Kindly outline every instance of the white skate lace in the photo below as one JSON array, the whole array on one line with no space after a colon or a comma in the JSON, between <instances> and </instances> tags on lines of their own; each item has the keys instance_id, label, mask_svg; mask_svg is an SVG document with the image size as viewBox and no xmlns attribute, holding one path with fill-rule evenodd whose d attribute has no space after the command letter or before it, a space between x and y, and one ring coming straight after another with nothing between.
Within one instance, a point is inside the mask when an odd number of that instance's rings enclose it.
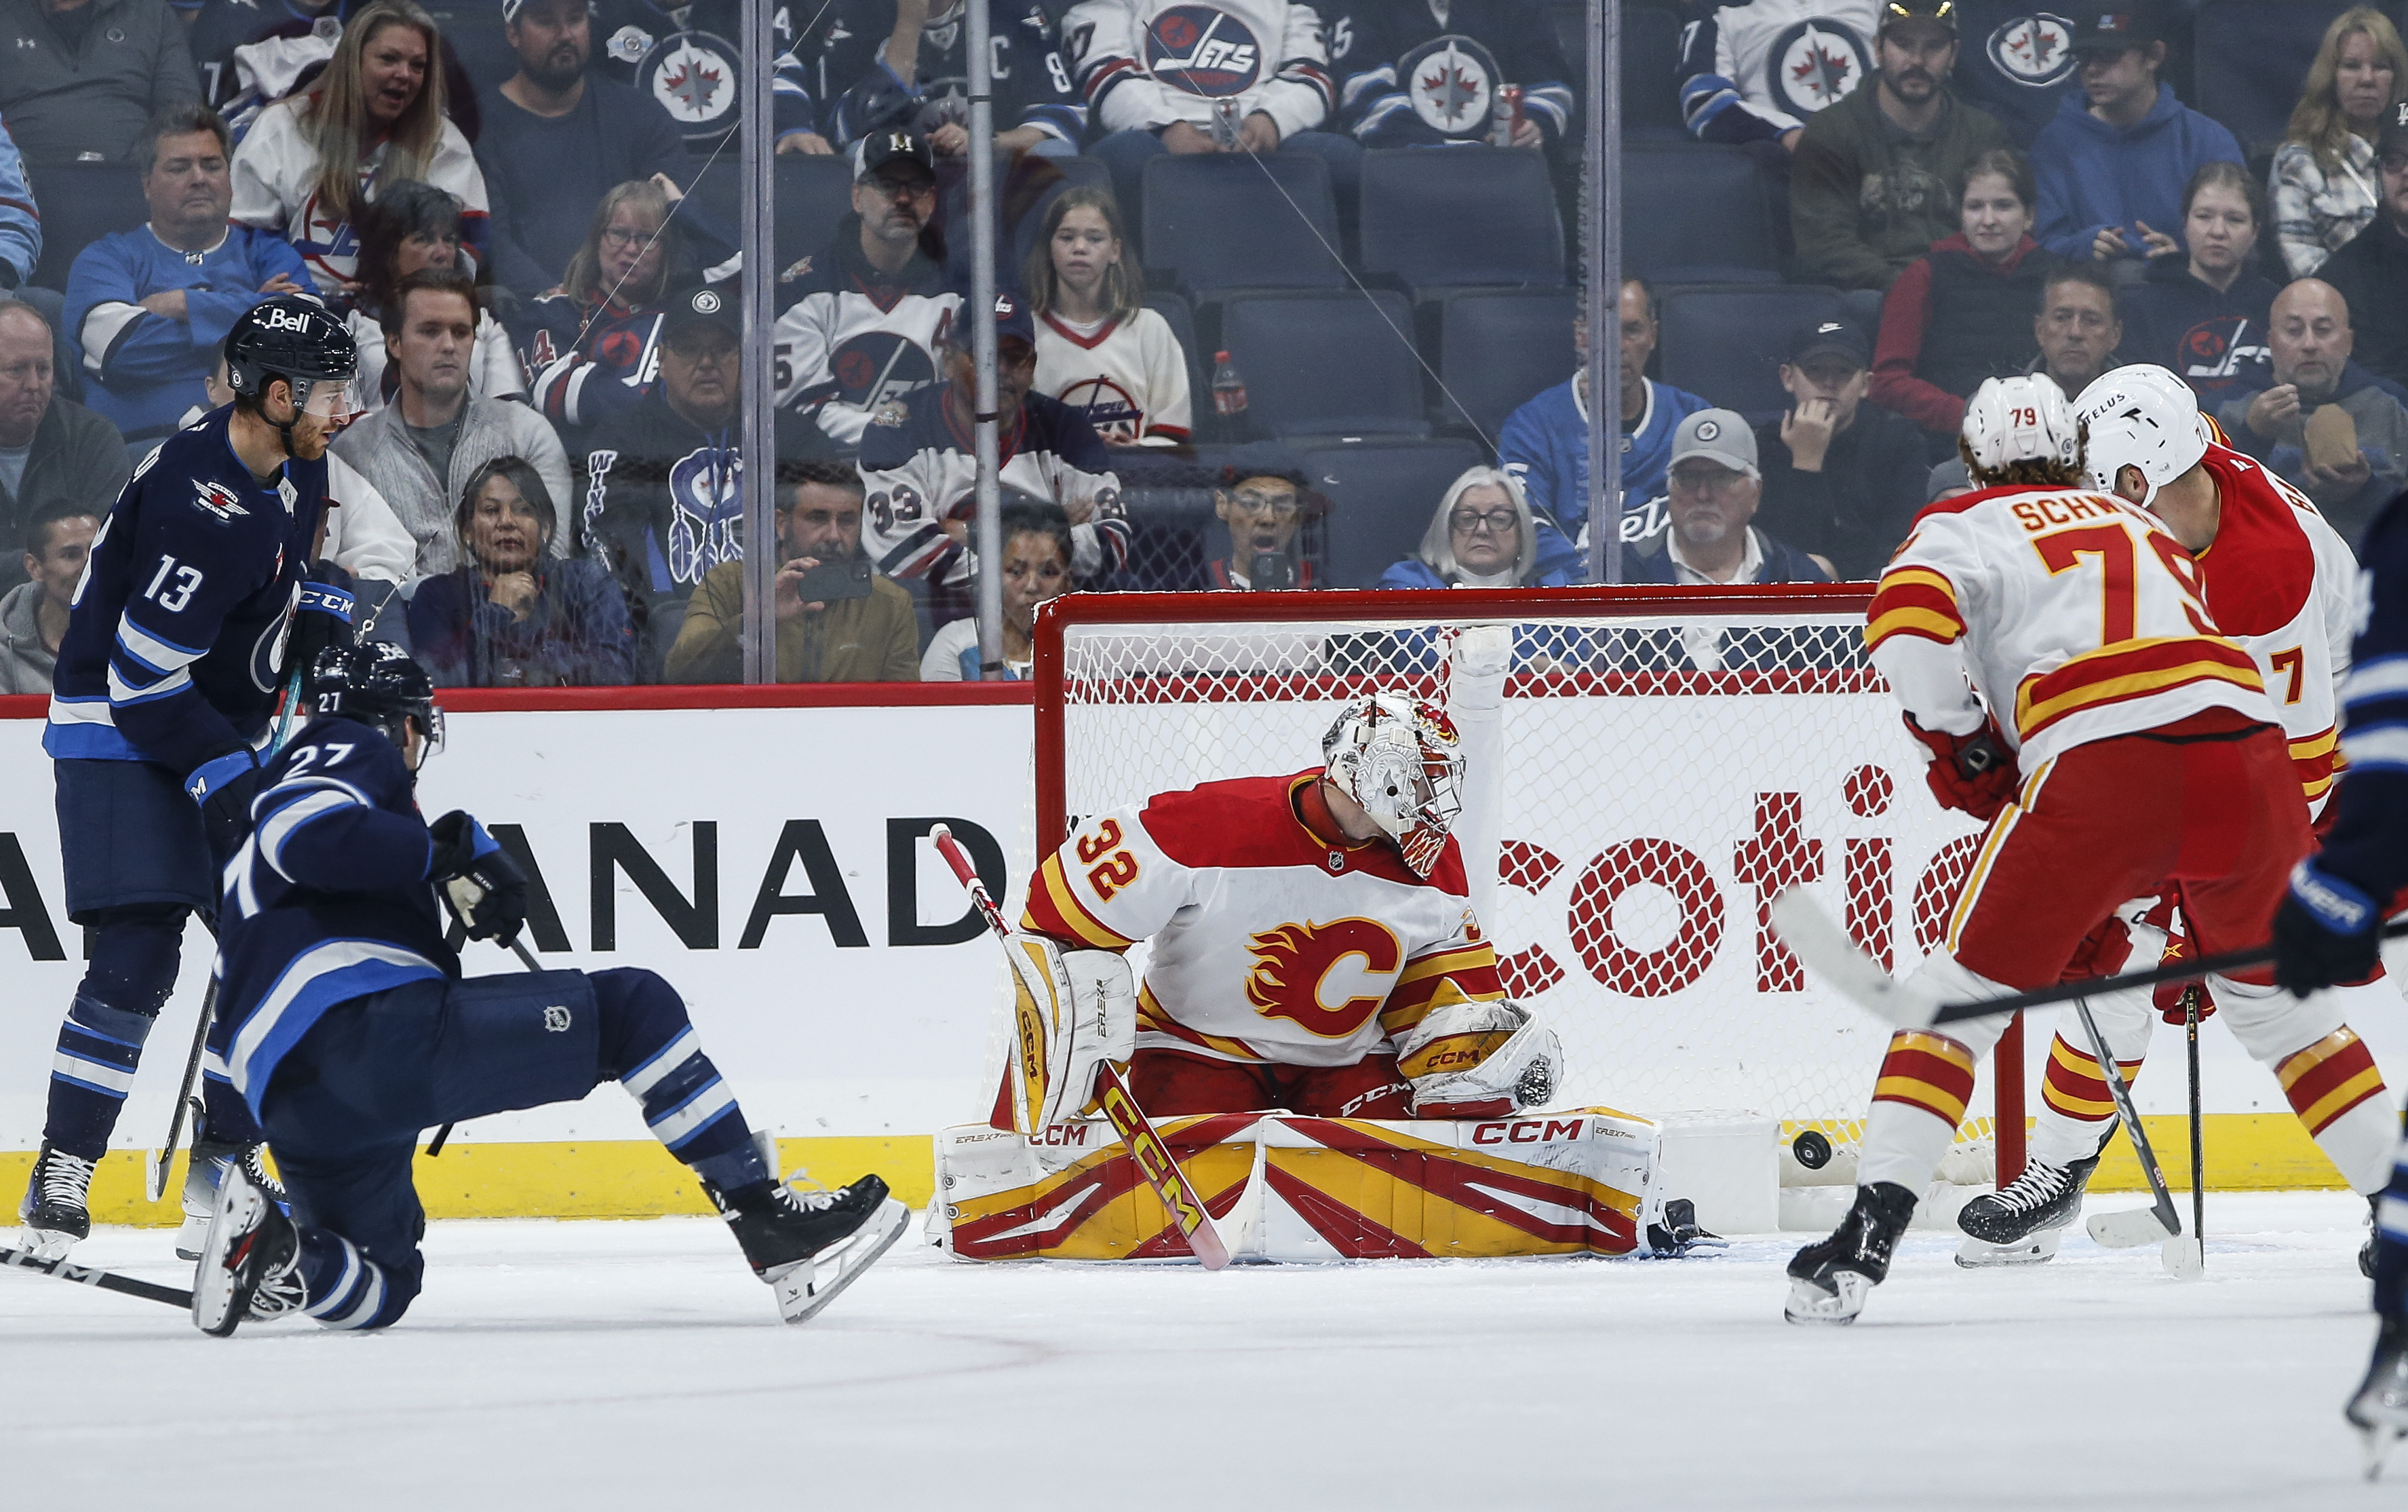
<instances>
[{"instance_id":1,"label":"white skate lace","mask_svg":"<svg viewBox=\"0 0 2408 1512\"><path fill-rule=\"evenodd\" d=\"M85 1207L88 1190L94 1173L95 1162L52 1149L44 1156L41 1181L41 1202L56 1203L79 1209Z\"/></svg>"},{"instance_id":2,"label":"white skate lace","mask_svg":"<svg viewBox=\"0 0 2408 1512\"><path fill-rule=\"evenodd\" d=\"M253 1319L269 1319L298 1311L307 1304L306 1289L298 1270L298 1253L281 1266L263 1277L250 1303L249 1317Z\"/></svg>"},{"instance_id":3,"label":"white skate lace","mask_svg":"<svg viewBox=\"0 0 2408 1512\"><path fill-rule=\"evenodd\" d=\"M801 1211L812 1213L824 1212L837 1205L847 1194L847 1188L803 1190L781 1183L777 1188L786 1200Z\"/></svg>"},{"instance_id":4,"label":"white skate lace","mask_svg":"<svg viewBox=\"0 0 2408 1512\"><path fill-rule=\"evenodd\" d=\"M2011 1211L2018 1214L2034 1210L2046 1205L2063 1191L2067 1174L2065 1169L2034 1160L2008 1188L1995 1194L1997 1201Z\"/></svg>"},{"instance_id":5,"label":"white skate lace","mask_svg":"<svg viewBox=\"0 0 2408 1512\"><path fill-rule=\"evenodd\" d=\"M285 1201L288 1195L282 1183L267 1170L265 1159L267 1148L264 1142L245 1146L240 1162L246 1175L252 1185L272 1200L280 1202Z\"/></svg>"}]
</instances>

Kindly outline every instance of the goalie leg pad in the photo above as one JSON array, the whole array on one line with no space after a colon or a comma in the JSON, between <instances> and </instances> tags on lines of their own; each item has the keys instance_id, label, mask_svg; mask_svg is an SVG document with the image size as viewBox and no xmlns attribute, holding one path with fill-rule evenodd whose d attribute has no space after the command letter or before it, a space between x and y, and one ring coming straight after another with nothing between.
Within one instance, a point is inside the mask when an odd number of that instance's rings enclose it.
<instances>
[{"instance_id":1,"label":"goalie leg pad","mask_svg":"<svg viewBox=\"0 0 2408 1512\"><path fill-rule=\"evenodd\" d=\"M1400 1039L1397 1067L1413 1089L1412 1113L1418 1118L1494 1118L1546 1104L1565 1079L1563 1055L1557 1037L1524 1008L1507 1000L1454 1002L1435 1008Z\"/></svg>"},{"instance_id":2,"label":"goalie leg pad","mask_svg":"<svg viewBox=\"0 0 2408 1512\"><path fill-rule=\"evenodd\" d=\"M1014 934L1007 947L1015 973L1015 1060L1011 1080L1015 1126L1025 1134L1075 1116L1092 1106L1098 1065L1105 1061L1127 1062L1135 1051L1136 987L1126 960L1115 952L1068 948L1041 935Z\"/></svg>"}]
</instances>

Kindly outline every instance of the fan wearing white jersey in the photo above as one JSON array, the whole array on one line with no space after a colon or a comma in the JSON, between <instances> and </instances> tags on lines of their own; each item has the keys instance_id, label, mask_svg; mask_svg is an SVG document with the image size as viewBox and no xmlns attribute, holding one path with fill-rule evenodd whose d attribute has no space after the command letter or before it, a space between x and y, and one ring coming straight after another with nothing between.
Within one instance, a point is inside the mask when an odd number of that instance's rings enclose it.
<instances>
[{"instance_id":1,"label":"fan wearing white jersey","mask_svg":"<svg viewBox=\"0 0 2408 1512\"><path fill-rule=\"evenodd\" d=\"M1971 1093L1976 1064L1998 1042L2004 1015L1928 1027L1941 1005L2055 984L2095 925L2126 900L2179 882L2199 949L2213 953L2261 943L2292 867L2311 847L2308 817L2274 708L2250 655L2214 627L2190 553L2146 510L2086 487L2084 433L2060 391L2045 379L1987 380L1969 403L1960 444L1976 491L1927 508L1889 565L1868 612L1868 652L1905 708L1909 730L1931 751L1928 783L1940 801L1990 821L1939 951L1901 985L1896 1034L1880 1071L1860 1151L1856 1202L1835 1233L1793 1258L1786 1317L1794 1322L1850 1323L1879 1282ZM2347 1103L2311 1132L2352 1181L2388 1163L2392 1118L2365 1044L2347 1032L2329 994L2302 1001L2281 994L2264 969L2212 978L2238 1039L2287 1082L2310 1083Z\"/></svg>"},{"instance_id":2,"label":"fan wearing white jersey","mask_svg":"<svg viewBox=\"0 0 2408 1512\"><path fill-rule=\"evenodd\" d=\"M2217 627L2251 654L2276 710L2312 820L2322 814L2336 778L2336 686L2347 672L2357 610L2357 562L2347 546L2302 494L2221 441L2186 383L2163 367L2138 364L2110 371L2087 386L2074 402L2075 417L2087 427L2087 468L2092 484L2150 511L2195 558L2205 603ZM1958 1224L1971 1237L2000 1248L1995 1259L2044 1260L2056 1245L2029 1241L2071 1225L2115 1116L2095 1051L2080 1027L2062 1018L2046 1065L2026 1171L2003 1191L1975 1199L1959 1213ZM2381 1087L2372 1063L2357 1064L2339 1084L2318 1069L2329 1056L2300 1056L2285 1071L2285 1089L2311 1133L2361 1103ZM2138 1073L2155 1028L2151 998L2127 991L2090 1000L2094 1020L2128 1083ZM2158 931L2113 920L2098 939L2100 974L2154 966L2165 943ZM2359 1018L2398 1006L2396 987L2378 979L2331 989L2346 1014ZM2379 1191L2386 1172L2373 1164L2343 1173L2362 1192ZM2160 987L2154 1006L2181 1021L2180 988ZM2171 886L2152 919L2169 916L2181 890ZM2215 1012L2214 997L2200 987L2202 1015Z\"/></svg>"},{"instance_id":3,"label":"fan wearing white jersey","mask_svg":"<svg viewBox=\"0 0 2408 1512\"><path fill-rule=\"evenodd\" d=\"M1068 1090L1047 1099L1066 1115L1081 1110L1097 1054L1126 1060L1138 1102L1157 1116L1283 1109L1316 1117L1493 1118L1546 1102L1560 1078L1556 1037L1503 995L1494 952L1469 905L1461 855L1447 832L1458 813L1462 763L1457 736L1444 712L1399 693L1377 693L1348 706L1324 740L1326 767L1287 775L1211 783L1087 819L1033 878L1020 938L1056 956L1065 986L1129 974L1115 954L1150 939L1152 953L1131 1023L1107 1024L1084 1059L1068 1057Z\"/></svg>"}]
</instances>

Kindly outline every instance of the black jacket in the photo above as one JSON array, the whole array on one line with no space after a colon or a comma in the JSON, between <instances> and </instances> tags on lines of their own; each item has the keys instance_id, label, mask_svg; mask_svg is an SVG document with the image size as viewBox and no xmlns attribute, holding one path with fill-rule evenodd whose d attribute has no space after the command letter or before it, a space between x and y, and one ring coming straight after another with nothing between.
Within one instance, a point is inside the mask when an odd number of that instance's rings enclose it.
<instances>
[{"instance_id":1,"label":"black jacket","mask_svg":"<svg viewBox=\"0 0 2408 1512\"><path fill-rule=\"evenodd\" d=\"M1756 524L1765 533L1831 560L1842 581L1872 581L1905 534L1926 499L1928 470L1924 436L1914 425L1896 414L1867 402L1860 404L1851 426L1833 437L1820 472L1800 471L1780 436L1780 420L1770 421L1756 431L1764 485Z\"/></svg>"},{"instance_id":2,"label":"black jacket","mask_svg":"<svg viewBox=\"0 0 2408 1512\"><path fill-rule=\"evenodd\" d=\"M2348 302L2355 337L2354 360L2381 377L2408 384L2408 239L2380 212L2375 220L2320 266L2316 276L2335 287Z\"/></svg>"}]
</instances>

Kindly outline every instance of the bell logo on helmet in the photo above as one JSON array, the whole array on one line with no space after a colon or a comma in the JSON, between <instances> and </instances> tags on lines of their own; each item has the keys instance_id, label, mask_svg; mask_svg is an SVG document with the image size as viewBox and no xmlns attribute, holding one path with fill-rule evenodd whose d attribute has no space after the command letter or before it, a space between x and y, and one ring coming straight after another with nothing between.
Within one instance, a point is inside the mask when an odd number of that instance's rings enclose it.
<instances>
[{"instance_id":1,"label":"bell logo on helmet","mask_svg":"<svg viewBox=\"0 0 2408 1512\"><path fill-rule=\"evenodd\" d=\"M305 313L286 307L271 305L263 310L263 325L271 330L307 331L309 323Z\"/></svg>"}]
</instances>

